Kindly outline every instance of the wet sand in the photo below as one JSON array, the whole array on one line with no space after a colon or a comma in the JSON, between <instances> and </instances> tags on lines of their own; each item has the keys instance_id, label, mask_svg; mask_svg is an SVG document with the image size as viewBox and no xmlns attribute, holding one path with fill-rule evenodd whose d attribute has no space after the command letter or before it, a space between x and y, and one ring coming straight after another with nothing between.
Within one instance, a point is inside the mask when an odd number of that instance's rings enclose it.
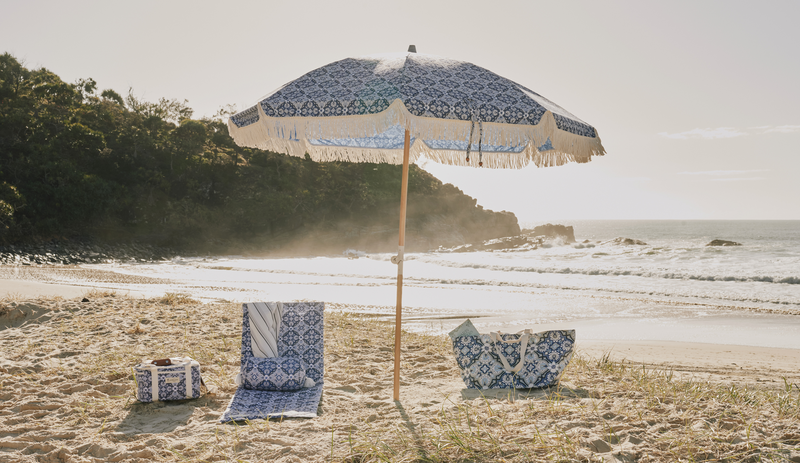
<instances>
[{"instance_id":1,"label":"wet sand","mask_svg":"<svg viewBox=\"0 0 800 463\"><path fill-rule=\"evenodd\" d=\"M578 337L578 349L597 359L605 355L616 360L675 369L684 372L693 372L696 377L723 380L759 382L772 382L776 376L791 378L800 374L800 349L735 345L708 338L708 342L682 342L615 339L609 340L597 339L592 336L595 322L575 322L538 325L543 329L577 329L585 337ZM129 285L153 286L158 289L169 288L170 280L161 278L130 275L104 270L88 269L77 266L0 266L0 297L15 299L26 299L43 296L70 299L82 296L94 291L113 292L120 296L140 298L152 295L153 291L130 291ZM403 322L415 327L415 331L425 332L436 323L434 319L415 319L407 315ZM622 320L610 320L602 324L605 332L615 329L621 332L632 329ZM746 325L749 320L746 313L743 317L731 317L732 322L738 325ZM365 308L340 304L343 310L363 313ZM772 374L772 380L757 372L764 370ZM456 326L462 319L452 319L446 324ZM393 320L393 316L379 318L385 320ZM796 316L787 316L794 324Z\"/></svg>"}]
</instances>

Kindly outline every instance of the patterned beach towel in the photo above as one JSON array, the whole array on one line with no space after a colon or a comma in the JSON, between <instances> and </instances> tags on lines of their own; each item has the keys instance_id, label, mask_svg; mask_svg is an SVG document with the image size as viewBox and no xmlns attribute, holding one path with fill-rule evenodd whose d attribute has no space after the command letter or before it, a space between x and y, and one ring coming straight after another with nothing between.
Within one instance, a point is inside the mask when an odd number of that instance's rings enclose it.
<instances>
[{"instance_id":1,"label":"patterned beach towel","mask_svg":"<svg viewBox=\"0 0 800 463\"><path fill-rule=\"evenodd\" d=\"M300 417L311 418L316 417L323 389L324 362L323 358L324 302L284 303L277 342L278 356L300 358L306 366L306 376L316 383L315 387L305 388L293 392L252 390L239 387L221 418L221 422L284 417ZM253 356L252 338L248 305L243 304L242 365Z\"/></svg>"}]
</instances>

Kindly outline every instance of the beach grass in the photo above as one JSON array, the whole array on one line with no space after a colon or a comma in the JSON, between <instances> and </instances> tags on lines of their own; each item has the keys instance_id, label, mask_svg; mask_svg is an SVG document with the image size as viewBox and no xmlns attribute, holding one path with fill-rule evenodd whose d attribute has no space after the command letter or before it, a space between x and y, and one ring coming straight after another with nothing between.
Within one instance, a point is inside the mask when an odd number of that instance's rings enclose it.
<instances>
[{"instance_id":1,"label":"beach grass","mask_svg":"<svg viewBox=\"0 0 800 463\"><path fill-rule=\"evenodd\" d=\"M563 385L548 392L546 398L533 400L498 400L494 398L463 403L453 402L451 407L442 409L421 429L415 431L413 441L402 429L388 434L377 430L356 436L352 454L345 459L352 462L381 461L602 461L605 454L621 461L798 461L796 450L800 444L797 423L800 406L800 396L795 385L786 383L783 391L672 380L668 373L578 357L565 377L565 382L591 381L602 386L599 390L575 390Z\"/></svg>"},{"instance_id":2,"label":"beach grass","mask_svg":"<svg viewBox=\"0 0 800 463\"><path fill-rule=\"evenodd\" d=\"M85 295L89 302L57 298L26 300L15 297L0 301L3 317L27 311L24 322L0 331L0 346L4 352L0 375L0 456L11 461L53 460L180 461L334 461L358 462L601 461L800 461L800 387L779 377L775 386L704 382L666 369L614 361L607 355L596 359L578 352L565 372L559 386L539 391L510 391L488 394L464 390L447 336L403 332L401 401L391 401L393 325L369 316L353 315L347 306L327 304L325 322L325 391L319 417L313 420L293 419L223 424L216 423L235 389L232 378L238 372L241 337L241 307L233 303L202 304L185 295L169 294L153 299L138 299L96 290ZM199 400L145 404L137 402L132 367L143 359L188 355L199 361L210 392Z\"/></svg>"},{"instance_id":3,"label":"beach grass","mask_svg":"<svg viewBox=\"0 0 800 463\"><path fill-rule=\"evenodd\" d=\"M778 387L703 382L676 378L673 371L611 360L609 355L593 358L579 354L573 358L559 385L530 398L513 390L505 397L494 395L471 400L451 396L434 414L418 416L413 426L366 430L350 438L351 453L343 459L352 462L383 461L424 461L429 462L470 461L603 461L608 457L621 461L800 461L800 386L783 379ZM436 351L449 353L449 339L445 336L414 336L412 342L428 342ZM390 329L369 319L361 319L361 325L380 331Z\"/></svg>"}]
</instances>

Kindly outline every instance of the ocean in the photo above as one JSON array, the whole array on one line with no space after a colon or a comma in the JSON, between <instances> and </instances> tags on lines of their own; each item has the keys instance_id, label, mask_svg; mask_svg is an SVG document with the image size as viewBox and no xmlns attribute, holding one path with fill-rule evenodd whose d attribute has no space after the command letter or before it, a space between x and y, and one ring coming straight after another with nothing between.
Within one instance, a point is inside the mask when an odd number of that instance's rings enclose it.
<instances>
[{"instance_id":1,"label":"ocean","mask_svg":"<svg viewBox=\"0 0 800 463\"><path fill-rule=\"evenodd\" d=\"M574 226L577 243L552 242L536 250L455 253L433 252L407 254L404 273L404 326L409 329L435 333L447 332L469 317L481 332L500 329L513 332L523 329L576 328L579 338L602 340L651 340L800 348L800 221L569 221L562 224ZM396 266L390 262L391 254L370 254L352 249L347 255L270 259L235 256L199 258L176 258L169 262L99 264L86 266L126 274L165 278L171 283L162 285L113 285L151 295L178 292L203 300L249 301L254 300L322 300L332 308L394 319ZM709 247L705 244L717 238L737 242L742 246ZM613 240L622 237L647 243L636 245L618 244ZM528 229L540 224L521 224Z\"/></svg>"}]
</instances>

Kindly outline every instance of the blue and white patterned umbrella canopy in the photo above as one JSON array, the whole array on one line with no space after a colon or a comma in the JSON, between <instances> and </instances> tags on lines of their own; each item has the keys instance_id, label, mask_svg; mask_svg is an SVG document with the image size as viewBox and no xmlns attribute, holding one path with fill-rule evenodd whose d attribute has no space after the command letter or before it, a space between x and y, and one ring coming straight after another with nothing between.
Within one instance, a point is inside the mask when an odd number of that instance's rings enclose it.
<instances>
[{"instance_id":1,"label":"blue and white patterned umbrella canopy","mask_svg":"<svg viewBox=\"0 0 800 463\"><path fill-rule=\"evenodd\" d=\"M252 107L232 116L227 125L237 144L301 156L307 153L316 161L340 161L402 163L404 132L408 128L412 138L410 153L412 163L421 156L446 164L484 166L494 168L520 168L532 162L539 166L560 165L570 161L585 162L605 153L596 129L532 90L473 64L429 55L410 52L343 59L314 70L278 89ZM468 149L473 152L471 163L468 157Z\"/></svg>"}]
</instances>

